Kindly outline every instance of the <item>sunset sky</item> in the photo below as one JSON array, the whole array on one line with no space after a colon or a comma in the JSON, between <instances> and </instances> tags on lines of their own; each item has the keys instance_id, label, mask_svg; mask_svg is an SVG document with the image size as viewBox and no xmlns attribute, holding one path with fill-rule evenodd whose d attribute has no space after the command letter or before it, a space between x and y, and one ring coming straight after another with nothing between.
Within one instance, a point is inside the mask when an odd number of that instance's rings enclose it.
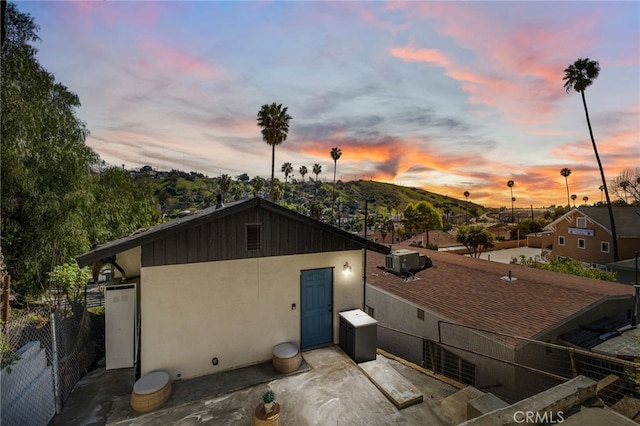
<instances>
[{"instance_id":1,"label":"sunset sky","mask_svg":"<svg viewBox=\"0 0 640 426\"><path fill-rule=\"evenodd\" d=\"M147 164L162 170L198 171L212 177L223 174L270 176L271 149L262 139L255 117L263 103L284 103L293 119L287 141L276 148L276 173L282 180L281 163L291 162L295 168L322 164L320 179L333 180L333 163L329 154L332 147L342 148L336 175L343 180L370 179L416 187L462 199L468 190L470 201L494 207L511 205L507 180L515 180L516 207L566 205L566 187L560 169L569 167L569 191L592 202L600 201L600 179L579 93L563 90L564 69L580 57L600 61L601 75L585 93L593 129L608 181L626 168L640 167L640 2L534 2L414 2L228 2L206 1L164 2L18 2L19 11L31 14L40 28L39 61L57 80L79 95L82 105L77 114L91 132L86 142L109 164L136 168Z\"/></svg>"}]
</instances>

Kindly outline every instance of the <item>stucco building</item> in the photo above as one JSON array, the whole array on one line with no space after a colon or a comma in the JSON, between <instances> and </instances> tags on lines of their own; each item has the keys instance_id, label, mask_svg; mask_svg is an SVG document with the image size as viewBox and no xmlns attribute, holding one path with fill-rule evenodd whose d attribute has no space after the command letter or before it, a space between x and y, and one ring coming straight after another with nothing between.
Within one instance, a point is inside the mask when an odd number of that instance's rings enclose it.
<instances>
[{"instance_id":1,"label":"stucco building","mask_svg":"<svg viewBox=\"0 0 640 426\"><path fill-rule=\"evenodd\" d=\"M290 341L305 349L338 343L339 311L361 308L363 303L363 248L384 253L390 249L259 198L255 198L204 210L199 213L158 225L147 230L106 244L78 257L79 266L85 266L101 260L117 265L121 282L136 285L138 305L136 323L139 336L132 331L132 337L139 340L135 361L142 375L154 370L167 370L171 379L195 377L271 360L274 345Z\"/></svg>"},{"instance_id":2,"label":"stucco building","mask_svg":"<svg viewBox=\"0 0 640 426\"><path fill-rule=\"evenodd\" d=\"M613 247L613 240L608 209L605 205L604 207L580 207L570 211L545 227L542 237L542 248L546 255L558 258L565 257L588 263L595 267L604 267L608 264L614 262ZM635 252L640 250L640 209L630 206L628 207L614 207L613 212L618 242L619 260L631 259L635 256Z\"/></svg>"},{"instance_id":3,"label":"stucco building","mask_svg":"<svg viewBox=\"0 0 640 426\"><path fill-rule=\"evenodd\" d=\"M387 260L383 254L371 254L367 263L366 309L378 322L378 346L383 349L434 371L481 389L488 389L504 398L516 400L536 392L534 378L523 366L536 366L551 372L564 354L527 341L558 343L558 336L602 317L632 317L633 289L625 285L519 266L492 262L443 252L415 249L420 253L429 256L433 266L404 277L386 271Z\"/></svg>"}]
</instances>

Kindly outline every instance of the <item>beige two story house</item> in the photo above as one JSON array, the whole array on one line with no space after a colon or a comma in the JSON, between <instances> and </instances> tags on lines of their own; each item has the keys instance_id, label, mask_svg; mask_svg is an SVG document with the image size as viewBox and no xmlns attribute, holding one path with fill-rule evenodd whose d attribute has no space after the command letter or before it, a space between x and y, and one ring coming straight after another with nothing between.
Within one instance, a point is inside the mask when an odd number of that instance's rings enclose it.
<instances>
[{"instance_id":1,"label":"beige two story house","mask_svg":"<svg viewBox=\"0 0 640 426\"><path fill-rule=\"evenodd\" d=\"M596 267L602 267L614 261L613 250L613 240L607 207L580 207L570 211L545 227L542 237L543 253L556 258L565 257L589 263ZM635 252L640 250L640 210L636 207L614 207L613 211L618 241L619 260L629 259L635 256Z\"/></svg>"}]
</instances>

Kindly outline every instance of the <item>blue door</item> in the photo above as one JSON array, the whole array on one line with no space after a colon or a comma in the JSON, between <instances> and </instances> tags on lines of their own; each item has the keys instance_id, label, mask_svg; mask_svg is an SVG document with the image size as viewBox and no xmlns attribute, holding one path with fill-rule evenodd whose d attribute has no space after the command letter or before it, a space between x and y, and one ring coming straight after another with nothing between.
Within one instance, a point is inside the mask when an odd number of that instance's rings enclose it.
<instances>
[{"instance_id":1,"label":"blue door","mask_svg":"<svg viewBox=\"0 0 640 426\"><path fill-rule=\"evenodd\" d=\"M332 268L327 268L323 269L307 270L301 272L301 349L307 349L332 343L332 320L333 316L332 307Z\"/></svg>"}]
</instances>

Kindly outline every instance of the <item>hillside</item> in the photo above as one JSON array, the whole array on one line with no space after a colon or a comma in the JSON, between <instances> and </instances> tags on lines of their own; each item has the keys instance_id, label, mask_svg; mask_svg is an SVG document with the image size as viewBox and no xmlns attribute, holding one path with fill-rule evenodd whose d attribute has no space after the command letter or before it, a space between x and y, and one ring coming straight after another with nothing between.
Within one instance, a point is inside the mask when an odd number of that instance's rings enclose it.
<instances>
[{"instance_id":1,"label":"hillside","mask_svg":"<svg viewBox=\"0 0 640 426\"><path fill-rule=\"evenodd\" d=\"M344 214L355 214L364 208L365 200L369 199L368 207L371 214L400 214L407 204L427 201L446 214L453 216L469 214L478 217L486 211L483 206L415 188L399 186L387 183L360 180L347 182L337 181L335 191L336 204L341 206ZM136 181L149 183L152 188L163 214L171 218L183 211L195 211L215 204L216 195L221 193L219 177L212 178L196 172L168 171L154 171L149 166L131 172ZM280 203L292 209L308 212L314 204L323 210L332 209L333 183L310 180L292 182L278 182L282 189ZM247 175L243 174L232 179L230 188L225 197L225 202L252 196L255 192ZM262 193L267 193L266 187Z\"/></svg>"}]
</instances>

